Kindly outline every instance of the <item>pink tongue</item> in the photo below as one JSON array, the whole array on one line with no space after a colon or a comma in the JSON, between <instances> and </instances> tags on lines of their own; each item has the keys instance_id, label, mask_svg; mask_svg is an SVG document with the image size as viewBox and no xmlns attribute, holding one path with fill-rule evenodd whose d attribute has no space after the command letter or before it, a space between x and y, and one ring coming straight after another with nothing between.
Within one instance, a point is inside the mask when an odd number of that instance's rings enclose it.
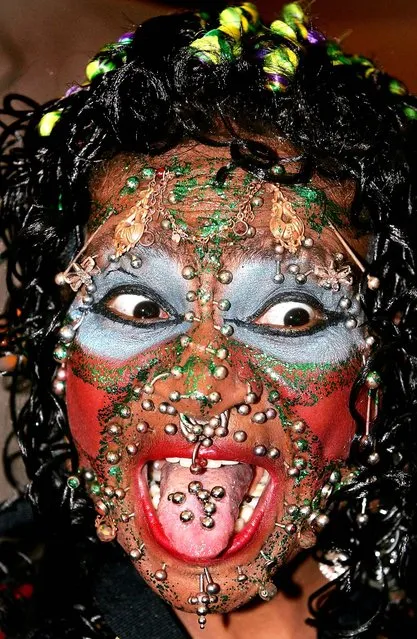
<instances>
[{"instance_id":1,"label":"pink tongue","mask_svg":"<svg viewBox=\"0 0 417 639\"><path fill-rule=\"evenodd\" d=\"M191 474L189 468L185 468L177 464L166 462L161 469L160 496L160 501L157 514L166 535L179 553L194 559L213 559L226 549L233 534L235 522L238 516L240 504L248 490L253 474L251 466L244 464L225 466L215 469L207 469L202 475L198 476ZM214 502L216 506L216 511L212 516L216 526L210 529L203 528L200 520L206 516L203 509L203 503L195 495L188 492L188 484L193 481L198 481L203 485L203 489L209 491L215 486L222 486L225 490L225 495L220 501L210 497L210 501ZM168 498L169 494L180 492L185 493L186 499L182 504L176 504ZM180 519L180 513L186 510L192 511L194 518L191 522L183 523Z\"/></svg>"}]
</instances>

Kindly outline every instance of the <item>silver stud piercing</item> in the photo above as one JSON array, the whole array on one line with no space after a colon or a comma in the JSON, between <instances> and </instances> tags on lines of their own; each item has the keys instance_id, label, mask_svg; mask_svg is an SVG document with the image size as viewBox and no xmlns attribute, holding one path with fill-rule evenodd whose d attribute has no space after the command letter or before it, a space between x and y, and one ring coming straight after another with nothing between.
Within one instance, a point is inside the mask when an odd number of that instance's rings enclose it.
<instances>
[{"instance_id":1,"label":"silver stud piercing","mask_svg":"<svg viewBox=\"0 0 417 639\"><path fill-rule=\"evenodd\" d=\"M245 442L247 439L247 434L245 431L241 430L242 431L237 431L233 434L233 438L236 442L241 443Z\"/></svg>"},{"instance_id":2,"label":"silver stud piercing","mask_svg":"<svg viewBox=\"0 0 417 639\"><path fill-rule=\"evenodd\" d=\"M297 531L297 527L294 523L284 524L276 522L275 525L277 527L284 530L287 534L292 535L296 533Z\"/></svg>"},{"instance_id":3,"label":"silver stud piercing","mask_svg":"<svg viewBox=\"0 0 417 639\"><path fill-rule=\"evenodd\" d=\"M239 584L242 584L247 581L248 578L246 574L244 574L240 566L237 566L237 574L238 572L237 580Z\"/></svg>"},{"instance_id":4,"label":"silver stud piercing","mask_svg":"<svg viewBox=\"0 0 417 639\"><path fill-rule=\"evenodd\" d=\"M139 547L131 550L129 554L130 558L134 561L137 561L143 558L145 549L145 546L143 542Z\"/></svg>"},{"instance_id":5,"label":"silver stud piercing","mask_svg":"<svg viewBox=\"0 0 417 639\"><path fill-rule=\"evenodd\" d=\"M209 612L209 604L216 603L218 599L217 595L221 590L220 585L213 581L208 570L204 569L202 573L199 576L199 591L197 595L191 595L188 599L188 604L197 605L196 612L198 616L198 620L201 630L206 626L206 616ZM205 577L207 581L207 587L204 583Z\"/></svg>"},{"instance_id":6,"label":"silver stud piercing","mask_svg":"<svg viewBox=\"0 0 417 639\"><path fill-rule=\"evenodd\" d=\"M164 427L164 431L167 435L172 436L176 435L178 431L178 429L176 425L174 424L168 424Z\"/></svg>"},{"instance_id":7,"label":"silver stud piercing","mask_svg":"<svg viewBox=\"0 0 417 639\"><path fill-rule=\"evenodd\" d=\"M259 597L265 601L270 601L277 593L277 589L272 581L268 580L261 584L258 589L258 593ZM265 569L268 575L273 571L276 565L276 560L269 558L262 550L260 553L261 557L265 560Z\"/></svg>"},{"instance_id":8,"label":"silver stud piercing","mask_svg":"<svg viewBox=\"0 0 417 639\"><path fill-rule=\"evenodd\" d=\"M163 580L164 582L167 578L166 564L164 563L163 562L162 568L156 571L155 574L155 579L162 582Z\"/></svg>"},{"instance_id":9,"label":"silver stud piercing","mask_svg":"<svg viewBox=\"0 0 417 639\"><path fill-rule=\"evenodd\" d=\"M222 284L227 285L231 283L233 279L233 275L230 271L226 270L220 270L217 276L218 281Z\"/></svg>"}]
</instances>

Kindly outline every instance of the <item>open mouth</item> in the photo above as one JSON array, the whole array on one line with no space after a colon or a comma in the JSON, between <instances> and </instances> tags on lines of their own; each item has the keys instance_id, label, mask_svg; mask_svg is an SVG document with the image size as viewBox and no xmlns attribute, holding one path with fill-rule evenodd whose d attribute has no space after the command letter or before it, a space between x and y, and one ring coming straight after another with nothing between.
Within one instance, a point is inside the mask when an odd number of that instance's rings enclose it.
<instances>
[{"instance_id":1,"label":"open mouth","mask_svg":"<svg viewBox=\"0 0 417 639\"><path fill-rule=\"evenodd\" d=\"M145 511L153 535L157 541L173 554L190 561L213 560L232 554L249 543L256 531L263 516L263 505L273 483L267 470L260 466L230 460L208 459L205 473L196 477L190 472L191 458L169 457L168 458L148 461L143 468L140 482L146 504Z\"/></svg>"}]
</instances>

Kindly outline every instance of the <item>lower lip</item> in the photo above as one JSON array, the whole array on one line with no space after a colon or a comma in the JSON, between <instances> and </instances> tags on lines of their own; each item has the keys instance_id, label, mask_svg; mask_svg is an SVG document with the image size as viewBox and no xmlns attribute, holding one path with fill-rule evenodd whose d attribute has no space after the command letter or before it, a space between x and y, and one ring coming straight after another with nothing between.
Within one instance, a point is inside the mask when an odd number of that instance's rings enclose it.
<instances>
[{"instance_id":1,"label":"lower lip","mask_svg":"<svg viewBox=\"0 0 417 639\"><path fill-rule=\"evenodd\" d=\"M272 476L250 520L240 532L233 536L231 545L221 556L211 561L212 565L219 561L223 561L236 554L249 545L255 536L263 538L272 528L275 518L275 514L277 499L278 483ZM195 557L191 558L178 552L172 545L164 532L150 498L149 492L147 487L146 466L138 471L139 502L142 506L141 513L136 512L136 518L140 521L140 515L144 512L145 519L155 541L175 558L186 562L196 564Z\"/></svg>"}]
</instances>

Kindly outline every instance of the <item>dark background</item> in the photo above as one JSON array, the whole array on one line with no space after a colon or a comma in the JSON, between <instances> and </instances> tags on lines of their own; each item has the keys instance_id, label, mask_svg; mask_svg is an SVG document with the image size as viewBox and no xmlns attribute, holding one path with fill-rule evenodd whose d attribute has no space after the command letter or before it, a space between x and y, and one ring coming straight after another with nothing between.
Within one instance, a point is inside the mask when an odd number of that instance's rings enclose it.
<instances>
[{"instance_id":1,"label":"dark background","mask_svg":"<svg viewBox=\"0 0 417 639\"><path fill-rule=\"evenodd\" d=\"M84 81L84 69L88 60L104 43L113 41L122 33L150 16L169 12L179 7L197 7L197 2L158 2L134 0L0 0L0 95L11 91L25 93L42 102L61 95L73 81ZM376 59L385 70L405 81L411 91L417 92L417 75L415 71L417 16L417 0L316 0L310 7L310 12L319 28L331 37L340 37L352 30L343 43L347 51L361 53ZM0 385L0 450L9 429L9 422L6 391ZM282 3L259 0L258 6L267 21L277 17ZM10 496L10 489L6 484L0 469L0 499ZM205 4L212 6L218 3L213 1Z\"/></svg>"}]
</instances>

